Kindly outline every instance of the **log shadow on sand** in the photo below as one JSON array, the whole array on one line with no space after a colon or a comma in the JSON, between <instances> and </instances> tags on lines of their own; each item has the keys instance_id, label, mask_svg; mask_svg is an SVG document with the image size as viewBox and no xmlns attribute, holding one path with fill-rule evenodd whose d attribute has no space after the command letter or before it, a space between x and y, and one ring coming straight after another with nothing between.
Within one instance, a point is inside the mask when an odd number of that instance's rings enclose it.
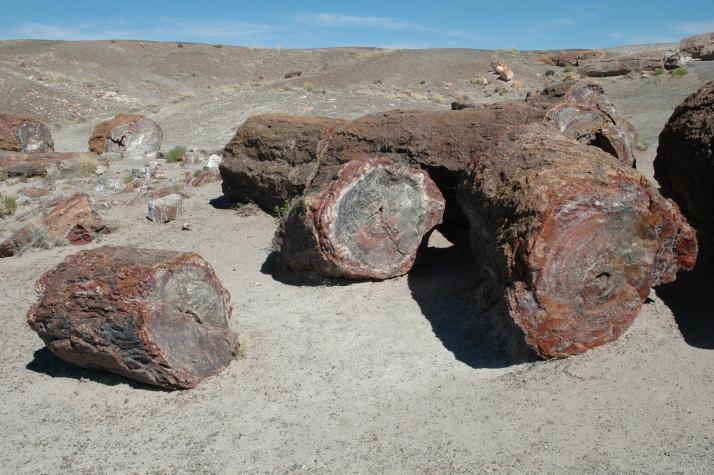
<instances>
[{"instance_id":1,"label":"log shadow on sand","mask_svg":"<svg viewBox=\"0 0 714 475\"><path fill-rule=\"evenodd\" d=\"M692 272L679 273L676 281L670 284L662 286L655 290L657 294L671 310L682 335L687 344L702 349L714 349L714 291L712 291L711 278L714 267L714 263L705 264L700 261Z\"/></svg>"},{"instance_id":2,"label":"log shadow on sand","mask_svg":"<svg viewBox=\"0 0 714 475\"><path fill-rule=\"evenodd\" d=\"M455 246L441 248L429 247L424 250L417 265L408 276L408 283L412 296L431 325L434 333L448 351L452 352L456 359L474 368L502 368L536 359L525 355L507 350L503 347L498 322L492 317L488 317L488 309L482 309L476 298L482 283L475 260L468 252Z\"/></svg>"}]
</instances>

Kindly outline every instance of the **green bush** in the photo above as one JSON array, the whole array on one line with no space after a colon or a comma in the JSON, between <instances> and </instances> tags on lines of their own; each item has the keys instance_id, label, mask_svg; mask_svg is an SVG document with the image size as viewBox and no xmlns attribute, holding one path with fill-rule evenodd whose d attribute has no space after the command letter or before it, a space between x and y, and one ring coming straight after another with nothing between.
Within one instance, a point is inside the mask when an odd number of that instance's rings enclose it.
<instances>
[{"instance_id":1,"label":"green bush","mask_svg":"<svg viewBox=\"0 0 714 475\"><path fill-rule=\"evenodd\" d=\"M274 210L276 219L279 223L288 214L290 207L291 203L290 200L286 200L283 204L279 206L275 206Z\"/></svg>"},{"instance_id":2,"label":"green bush","mask_svg":"<svg viewBox=\"0 0 714 475\"><path fill-rule=\"evenodd\" d=\"M569 73L573 71L574 71L574 67L571 65L566 65L563 69L564 72Z\"/></svg>"},{"instance_id":3,"label":"green bush","mask_svg":"<svg viewBox=\"0 0 714 475\"><path fill-rule=\"evenodd\" d=\"M0 217L3 217L7 215L11 215L15 214L17 207L17 202L16 198L11 196L7 195L0 194Z\"/></svg>"},{"instance_id":4,"label":"green bush","mask_svg":"<svg viewBox=\"0 0 714 475\"><path fill-rule=\"evenodd\" d=\"M545 76L547 77L555 75L555 71L551 69L549 69L545 71Z\"/></svg>"},{"instance_id":5,"label":"green bush","mask_svg":"<svg viewBox=\"0 0 714 475\"><path fill-rule=\"evenodd\" d=\"M165 158L168 163L172 163L181 162L183 158L187 151L186 147L182 146L176 146L171 149L166 153Z\"/></svg>"},{"instance_id":6,"label":"green bush","mask_svg":"<svg viewBox=\"0 0 714 475\"><path fill-rule=\"evenodd\" d=\"M686 68L679 67L672 71L672 75L675 77L681 77L685 76L688 72Z\"/></svg>"},{"instance_id":7,"label":"green bush","mask_svg":"<svg viewBox=\"0 0 714 475\"><path fill-rule=\"evenodd\" d=\"M654 75L657 76L661 76L664 72L665 71L661 68L657 68L656 70L655 68Z\"/></svg>"}]
</instances>

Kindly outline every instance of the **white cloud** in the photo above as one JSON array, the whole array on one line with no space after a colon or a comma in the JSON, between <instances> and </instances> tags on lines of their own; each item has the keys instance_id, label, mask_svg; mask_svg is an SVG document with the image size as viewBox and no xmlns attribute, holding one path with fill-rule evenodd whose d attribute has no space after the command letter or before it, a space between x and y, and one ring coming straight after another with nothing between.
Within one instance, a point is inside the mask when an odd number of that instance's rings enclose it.
<instances>
[{"instance_id":1,"label":"white cloud","mask_svg":"<svg viewBox=\"0 0 714 475\"><path fill-rule=\"evenodd\" d=\"M388 17L347 15L332 13L318 13L316 14L302 14L297 16L297 22L315 26L332 27L345 27L349 26L360 27L364 27L387 30L431 30L416 22Z\"/></svg>"},{"instance_id":2,"label":"white cloud","mask_svg":"<svg viewBox=\"0 0 714 475\"><path fill-rule=\"evenodd\" d=\"M575 26L575 21L569 18L556 18L552 20L552 24L567 26Z\"/></svg>"},{"instance_id":3,"label":"white cloud","mask_svg":"<svg viewBox=\"0 0 714 475\"><path fill-rule=\"evenodd\" d=\"M624 33L620 32L611 32L606 35L608 38L617 40L625 38L626 35Z\"/></svg>"}]
</instances>

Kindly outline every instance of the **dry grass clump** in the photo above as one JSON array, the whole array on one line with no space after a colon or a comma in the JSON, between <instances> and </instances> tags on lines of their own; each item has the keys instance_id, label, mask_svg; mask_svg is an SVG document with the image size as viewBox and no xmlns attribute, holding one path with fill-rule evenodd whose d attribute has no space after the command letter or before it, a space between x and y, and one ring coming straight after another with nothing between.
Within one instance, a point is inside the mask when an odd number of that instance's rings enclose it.
<instances>
[{"instance_id":1,"label":"dry grass clump","mask_svg":"<svg viewBox=\"0 0 714 475\"><path fill-rule=\"evenodd\" d=\"M15 197L5 194L6 195L0 194L0 218L10 215L14 215L16 211L17 207L17 201Z\"/></svg>"},{"instance_id":2,"label":"dry grass clump","mask_svg":"<svg viewBox=\"0 0 714 475\"><path fill-rule=\"evenodd\" d=\"M67 175L72 178L78 178L91 177L95 175L97 167L97 163L96 159L89 157L83 157L73 163L68 170Z\"/></svg>"}]
</instances>

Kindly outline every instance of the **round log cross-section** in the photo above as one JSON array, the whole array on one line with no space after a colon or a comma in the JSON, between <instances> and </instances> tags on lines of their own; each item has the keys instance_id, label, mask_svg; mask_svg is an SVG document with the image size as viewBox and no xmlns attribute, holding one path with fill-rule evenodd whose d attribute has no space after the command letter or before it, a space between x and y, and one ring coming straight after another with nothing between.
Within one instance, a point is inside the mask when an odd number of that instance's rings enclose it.
<instances>
[{"instance_id":1,"label":"round log cross-section","mask_svg":"<svg viewBox=\"0 0 714 475\"><path fill-rule=\"evenodd\" d=\"M216 374L229 365L238 347L237 337L227 328L232 309L228 291L222 286L210 265L197 254L168 251L106 246L70 256L40 279L37 286L42 295L40 302L28 311L28 322L54 354L72 364L85 368L109 371L143 383L169 388L192 388L206 377Z\"/></svg>"},{"instance_id":2,"label":"round log cross-section","mask_svg":"<svg viewBox=\"0 0 714 475\"><path fill-rule=\"evenodd\" d=\"M313 271L329 277L356 279L385 279L405 274L410 270L425 236L442 220L444 209L444 198L426 172L383 158L364 158L351 161L343 165L323 168L304 195L296 200L277 231L275 241L282 261L289 270Z\"/></svg>"},{"instance_id":3,"label":"round log cross-section","mask_svg":"<svg viewBox=\"0 0 714 475\"><path fill-rule=\"evenodd\" d=\"M647 179L610 156L592 147L585 147L543 126L534 125L517 129L473 160L460 192L459 199L471 225L470 241L475 257L502 290L501 309L525 343L542 357L557 357L581 352L614 340L633 322L652 285L672 281L680 269L692 269L697 251L695 234L672 202L661 197Z\"/></svg>"},{"instance_id":4,"label":"round log cross-section","mask_svg":"<svg viewBox=\"0 0 714 475\"><path fill-rule=\"evenodd\" d=\"M89 150L99 154L106 152L117 152L126 158L142 158L157 153L160 149L163 138L163 131L157 123L141 115L120 113L111 119L100 123L96 126L89 140Z\"/></svg>"},{"instance_id":5,"label":"round log cross-section","mask_svg":"<svg viewBox=\"0 0 714 475\"><path fill-rule=\"evenodd\" d=\"M24 114L15 115L0 112L0 150L28 153L45 153L54 151L54 143L49 128L37 118Z\"/></svg>"}]
</instances>

